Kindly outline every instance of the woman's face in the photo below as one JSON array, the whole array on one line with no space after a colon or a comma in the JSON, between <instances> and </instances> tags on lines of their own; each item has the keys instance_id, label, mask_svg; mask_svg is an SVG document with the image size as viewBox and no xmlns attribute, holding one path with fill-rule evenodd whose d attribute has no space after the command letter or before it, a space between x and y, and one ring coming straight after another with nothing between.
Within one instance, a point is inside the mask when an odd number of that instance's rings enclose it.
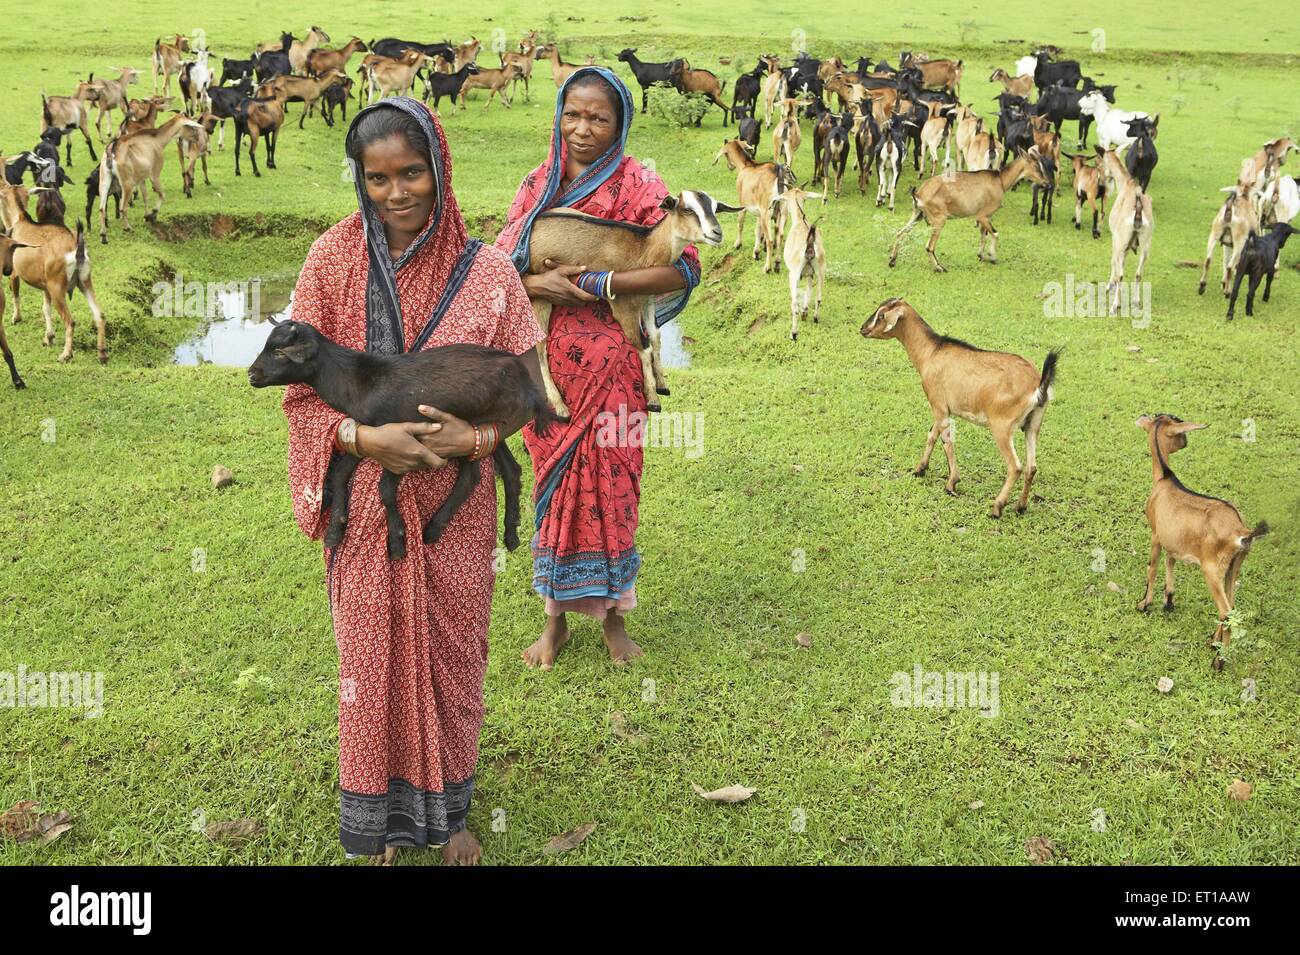
<instances>
[{"instance_id":1,"label":"woman's face","mask_svg":"<svg viewBox=\"0 0 1300 955\"><path fill-rule=\"evenodd\" d=\"M561 117L561 134L568 147L570 157L581 164L591 164L615 141L618 134L616 113L608 95L597 86L584 86L570 90L566 95Z\"/></svg>"},{"instance_id":2,"label":"woman's face","mask_svg":"<svg viewBox=\"0 0 1300 955\"><path fill-rule=\"evenodd\" d=\"M413 149L404 135L397 134L368 144L362 151L363 178L367 194L388 226L407 232L419 233L424 227L431 213L435 199L435 182L428 156Z\"/></svg>"}]
</instances>

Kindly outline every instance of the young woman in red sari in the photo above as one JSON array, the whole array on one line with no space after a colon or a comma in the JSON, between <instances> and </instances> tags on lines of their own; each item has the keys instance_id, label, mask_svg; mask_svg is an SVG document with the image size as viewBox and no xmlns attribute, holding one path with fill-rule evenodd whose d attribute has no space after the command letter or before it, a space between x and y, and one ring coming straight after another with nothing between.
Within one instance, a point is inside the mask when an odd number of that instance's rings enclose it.
<instances>
[{"instance_id":1,"label":"young woman in red sari","mask_svg":"<svg viewBox=\"0 0 1300 955\"><path fill-rule=\"evenodd\" d=\"M547 348L549 371L571 413L570 423L543 440L527 425L522 433L534 467L536 531L532 544L535 589L544 599L547 618L541 636L521 654L525 664L549 669L569 636L566 612L578 612L601 620L605 642L613 662L620 665L643 652L626 632L623 615L636 605L635 580L642 561L634 545L644 453L635 428L626 429L631 440L597 440L611 430L602 424L647 413L639 356L612 317L605 296L656 293L656 326L678 315L699 279L698 253L691 245L674 265L598 274L585 272L581 266L563 266L522 279L528 296L553 302ZM510 251L517 269L526 270L532 221L544 209L565 206L602 218L650 226L667 214L660 205L669 192L656 174L623 151L635 110L630 93L616 75L602 67L578 69L559 90L547 161L524 177L496 245Z\"/></svg>"},{"instance_id":2,"label":"young woman in red sari","mask_svg":"<svg viewBox=\"0 0 1300 955\"><path fill-rule=\"evenodd\" d=\"M390 864L398 846L442 846L446 862L474 864L482 850L466 826L484 708L483 696L497 533L496 491L490 456L491 433L433 409L423 410L432 422L362 427L323 403L308 386L290 384L283 400L289 426L288 468L295 517L303 532L318 540L327 525L326 473L333 455L342 450L364 457L353 478L346 538L335 548L325 548L327 587L339 658L340 691L339 718L340 839L349 856L368 855ZM392 354L457 343L472 343L523 355L540 387L535 345L543 338L515 267L502 250L469 239L451 187L451 159L442 129L422 102L399 96L359 111L348 132L346 147L361 208L328 230L311 246L292 299L293 319L313 325L331 339L350 348ZM423 545L419 530L449 494L456 474L444 466L451 457L470 456L478 447L482 480L434 546ZM402 475L397 505L408 530L406 558L390 562L386 554L386 524L377 486L382 468Z\"/></svg>"}]
</instances>

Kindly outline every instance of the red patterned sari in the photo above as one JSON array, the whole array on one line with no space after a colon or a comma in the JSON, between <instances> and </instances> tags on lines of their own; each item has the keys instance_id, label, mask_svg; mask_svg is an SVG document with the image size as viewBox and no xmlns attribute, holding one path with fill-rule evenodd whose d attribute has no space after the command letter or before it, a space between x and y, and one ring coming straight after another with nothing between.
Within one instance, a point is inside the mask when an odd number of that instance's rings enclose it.
<instances>
[{"instance_id":1,"label":"red patterned sari","mask_svg":"<svg viewBox=\"0 0 1300 955\"><path fill-rule=\"evenodd\" d=\"M408 529L406 558L391 562L386 555L386 523L378 492L379 464L365 458L354 474L346 536L338 548L325 548L328 593L339 658L339 776L341 792L340 839L349 854L377 855L388 846L440 845L465 826L478 754L497 535L496 490L491 458L478 462L482 479L435 545L423 545L419 530L452 491L455 467L407 473L400 482L397 506ZM320 236L308 254L292 299L292 319L313 325L334 341L354 349L382 350L383 332L401 333L402 350L467 342L521 355L543 338L516 270L501 250L469 240L451 187L451 161L443 131L421 103L402 97L371 106L421 112L441 195L417 250L388 269L401 317L377 332L374 312L375 270L366 224L367 204ZM322 500L336 431L344 415L323 403L308 386L290 384L283 400L289 427L288 470L295 518L303 533L320 540L328 523L328 500Z\"/></svg>"}]
</instances>

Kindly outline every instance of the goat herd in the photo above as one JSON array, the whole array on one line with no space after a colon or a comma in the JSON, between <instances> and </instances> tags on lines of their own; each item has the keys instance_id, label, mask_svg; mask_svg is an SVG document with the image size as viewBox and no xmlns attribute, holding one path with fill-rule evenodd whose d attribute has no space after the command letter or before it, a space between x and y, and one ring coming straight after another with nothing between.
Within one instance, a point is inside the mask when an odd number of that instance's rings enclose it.
<instances>
[{"instance_id":1,"label":"goat herd","mask_svg":"<svg viewBox=\"0 0 1300 955\"><path fill-rule=\"evenodd\" d=\"M801 52L789 66L768 54L737 78L731 107L721 99L725 82L680 58L661 63L642 62L632 47L617 54L642 88L642 113L656 83L705 98L739 127L713 158L735 171L739 205L728 207L697 191L684 192L651 248L675 249L688 239L722 240L714 212L739 211L736 248L741 246L746 213L755 215L753 258L764 258L764 272L786 268L790 283L792 340L811 303L814 323L819 317L826 260L822 229L804 211L807 200L840 197L851 152L862 195L877 176L875 204L892 209L909 150L914 173L931 175L910 189L913 211L894 239L887 263L895 265L901 242L922 219L932 228L925 252L934 270L943 272L935 247L948 220L973 217L980 228L979 259L995 263L998 234L991 221L1009 191L1024 178L1032 183L1031 223L1050 222L1063 161L1073 168L1076 230L1088 203L1094 239L1109 197L1112 262L1107 294L1111 315L1121 307L1126 255L1136 252L1135 282L1140 282L1156 226L1149 189L1157 162L1158 115L1115 108L1115 87L1099 85L1049 46L988 77L1002 86L995 126L959 98L964 63L904 51L896 67L861 56L851 70L839 55L822 61ZM68 230L60 190L72 165L72 135L79 130L96 168L86 180L86 221L98 202L100 241L107 243L107 200L129 233L128 208L151 185L157 201L144 218L155 223L163 201L161 179L165 147L177 140L183 192L192 197L199 162L207 185L211 136L222 149L227 118L235 125L235 174L244 137L255 177L257 144L264 141L266 166L272 170L288 102L302 102L299 128L317 110L332 128L337 107L345 119L353 90L366 103L391 93L415 95L417 81L436 110L444 97L464 108L468 92L481 88L508 108L520 82L528 99L533 63L548 60L557 89L580 65L562 61L557 48L531 31L491 69L477 65L481 44L474 36L461 44L351 39L336 49L325 31L314 25L301 40L286 32L243 59L222 59L219 83L207 49L192 50L185 35L155 41L151 59L154 96L130 99L139 71L123 66L112 79L91 75L66 96L41 96L41 138L32 150L0 158L0 262L14 298L13 322L21 317L18 294L22 281L43 291L46 345L54 342L53 311L65 322L63 362L72 357L73 321L67 299L81 290L96 324L99 359L107 361L104 318L95 298L82 223ZM936 441L943 439L950 494L959 482L950 423L954 415L990 428L1008 473L990 514L1000 516L1021 474L1025 478L1016 510L1025 510L1036 469L1037 434L1051 393L1058 353L1050 352L1040 371L1017 355L986 351L935 333L906 301L892 297L861 327L864 337L899 339L918 371L935 419L915 474L924 474ZM1267 527L1247 528L1232 504L1185 489L1168 466L1168 456L1186 445L1186 432L1202 427L1162 413L1137 420L1148 433L1154 485L1146 507L1152 534L1147 589L1138 609L1150 608L1161 550L1166 564L1165 608L1172 608L1174 558L1199 563L1220 615L1214 640L1226 647L1238 571L1252 543ZM1295 179L1279 172L1294 142L1277 138L1246 159L1211 227L1200 284L1203 293L1215 245L1223 245L1223 289L1232 319L1241 282L1248 280L1247 315L1262 280L1266 302L1300 201ZM803 139L801 118L812 123L812 175L803 189L792 170ZM98 158L89 129L92 104L100 141L114 110L122 113L121 124ZM644 376L666 394L656 349L640 343ZM0 321L0 344L15 388L23 386ZM176 76L184 108L160 123ZM1076 153L1062 149L1062 124L1078 121ZM1026 434L1027 460L1023 469L1011 440L1017 427ZM764 129L771 129L772 163L757 158ZM550 403L563 415L559 393L546 381ZM634 342L636 314L619 318ZM1085 153L1092 124L1098 129L1094 156ZM346 72L355 55L363 54L355 82Z\"/></svg>"}]
</instances>

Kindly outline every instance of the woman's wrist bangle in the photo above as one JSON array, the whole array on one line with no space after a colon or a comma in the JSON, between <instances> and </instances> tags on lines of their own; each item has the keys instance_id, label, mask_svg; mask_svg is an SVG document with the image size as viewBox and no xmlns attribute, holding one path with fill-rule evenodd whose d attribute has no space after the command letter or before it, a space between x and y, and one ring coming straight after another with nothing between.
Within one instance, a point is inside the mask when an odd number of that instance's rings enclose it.
<instances>
[{"instance_id":1,"label":"woman's wrist bangle","mask_svg":"<svg viewBox=\"0 0 1300 955\"><path fill-rule=\"evenodd\" d=\"M616 297L612 289L612 282L614 271L606 272L605 288L603 297L609 301L613 301Z\"/></svg>"},{"instance_id":2,"label":"woman's wrist bangle","mask_svg":"<svg viewBox=\"0 0 1300 955\"><path fill-rule=\"evenodd\" d=\"M347 417L339 424L335 437L335 444L341 451L354 456L361 457L357 445L357 434L358 424L353 418Z\"/></svg>"}]
</instances>

